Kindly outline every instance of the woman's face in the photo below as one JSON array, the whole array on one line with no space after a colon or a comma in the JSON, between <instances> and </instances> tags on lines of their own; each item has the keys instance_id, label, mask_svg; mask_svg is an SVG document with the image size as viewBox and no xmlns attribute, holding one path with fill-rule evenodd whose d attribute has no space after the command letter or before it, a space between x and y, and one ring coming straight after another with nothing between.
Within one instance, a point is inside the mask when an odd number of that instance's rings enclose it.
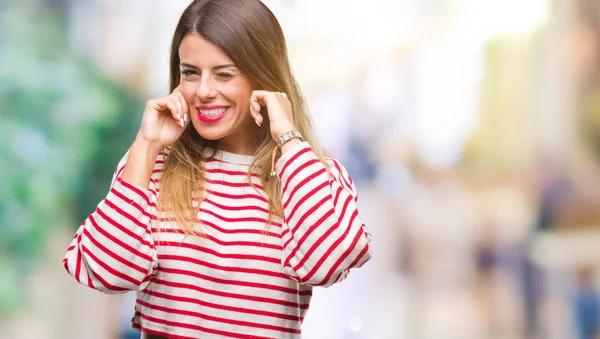
<instances>
[{"instance_id":1,"label":"woman's face","mask_svg":"<svg viewBox=\"0 0 600 339\"><path fill-rule=\"evenodd\" d=\"M257 127L250 113L250 97L254 89L251 81L244 76L225 52L215 45L203 39L200 35L193 33L185 36L181 42L179 49L182 93L189 106L191 122L196 131L206 140L217 140L218 148L234 153L245 154L253 154L254 137L256 133Z\"/></svg>"}]
</instances>

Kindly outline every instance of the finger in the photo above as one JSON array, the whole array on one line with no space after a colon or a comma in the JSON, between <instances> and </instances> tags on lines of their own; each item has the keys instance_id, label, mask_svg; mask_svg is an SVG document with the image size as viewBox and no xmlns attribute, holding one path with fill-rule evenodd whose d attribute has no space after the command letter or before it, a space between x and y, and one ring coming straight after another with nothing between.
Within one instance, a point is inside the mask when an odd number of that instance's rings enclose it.
<instances>
[{"instance_id":1,"label":"finger","mask_svg":"<svg viewBox=\"0 0 600 339\"><path fill-rule=\"evenodd\" d=\"M262 116L260 113L261 107L259 101L260 96L255 94L258 91L254 91L250 99L250 110L252 115L259 126L262 125Z\"/></svg>"},{"instance_id":2,"label":"finger","mask_svg":"<svg viewBox=\"0 0 600 339\"><path fill-rule=\"evenodd\" d=\"M174 101L174 100L168 97L162 97L164 98L160 98L152 100L151 99L152 105L156 110L160 112L164 112L168 110L170 114L178 123L179 125L179 117L177 116L178 108Z\"/></svg>"},{"instance_id":3,"label":"finger","mask_svg":"<svg viewBox=\"0 0 600 339\"><path fill-rule=\"evenodd\" d=\"M179 125L183 127L183 121L184 117L183 112L182 114L183 108L181 102L181 101L176 94L174 95L169 96L169 101L172 102L175 107L176 111L176 115Z\"/></svg>"},{"instance_id":4,"label":"finger","mask_svg":"<svg viewBox=\"0 0 600 339\"><path fill-rule=\"evenodd\" d=\"M187 102L183 96L183 95L180 91L177 95L177 97L181 104L182 108L182 114L184 121L185 122L189 121L189 107Z\"/></svg>"},{"instance_id":5,"label":"finger","mask_svg":"<svg viewBox=\"0 0 600 339\"><path fill-rule=\"evenodd\" d=\"M256 102L259 105L267 105L268 103L269 97L274 93L269 91L261 90L254 90L252 94L252 102Z\"/></svg>"},{"instance_id":6,"label":"finger","mask_svg":"<svg viewBox=\"0 0 600 339\"><path fill-rule=\"evenodd\" d=\"M259 127L262 126L263 122L263 118L259 111L256 111L253 104L251 102L250 107L250 112L256 123Z\"/></svg>"}]
</instances>

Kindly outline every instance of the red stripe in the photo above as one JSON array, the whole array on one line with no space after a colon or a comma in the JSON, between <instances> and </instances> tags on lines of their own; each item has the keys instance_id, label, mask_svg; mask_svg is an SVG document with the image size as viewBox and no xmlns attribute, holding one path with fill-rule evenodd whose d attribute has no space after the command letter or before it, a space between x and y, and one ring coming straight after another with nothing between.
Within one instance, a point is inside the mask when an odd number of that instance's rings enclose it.
<instances>
[{"instance_id":1,"label":"red stripe","mask_svg":"<svg viewBox=\"0 0 600 339\"><path fill-rule=\"evenodd\" d=\"M365 245L363 249L357 256L353 262L348 265L348 269L355 268L358 262L360 262L369 250L370 248L369 244ZM362 262L361 265L365 263L363 262Z\"/></svg>"},{"instance_id":2,"label":"red stripe","mask_svg":"<svg viewBox=\"0 0 600 339\"><path fill-rule=\"evenodd\" d=\"M345 251L338 259L330 269L323 280L318 285L323 284L328 281L342 262L348 257L350 253L355 250L356 245L361 237L364 235L361 229L356 234L352 242ZM310 279L312 276L322 264L326 257L329 257L331 254L348 235L351 227L352 227L354 220L358 215L357 209L355 210L351 217L350 221L346 230L334 244L330 248L326 253L324 257L318 262L311 272L307 275L306 279Z\"/></svg>"},{"instance_id":3,"label":"red stripe","mask_svg":"<svg viewBox=\"0 0 600 339\"><path fill-rule=\"evenodd\" d=\"M255 274L263 276L269 276L278 278L289 279L287 275L283 273L261 269L249 268L226 266L217 265L203 260L192 258L185 256L174 255L166 254L158 254L159 261L168 260L179 261L189 263L206 267L212 269L221 271L232 272L237 272L251 274ZM175 262L173 266L177 266Z\"/></svg>"},{"instance_id":4,"label":"red stripe","mask_svg":"<svg viewBox=\"0 0 600 339\"><path fill-rule=\"evenodd\" d=\"M83 244L82 246L82 251L86 254L100 266L105 270L110 273L116 276L121 277L126 280L136 281L134 279L130 278L113 269L109 266L94 256L92 252L87 249ZM98 272L94 272L96 279L102 283L106 289L117 291L125 291L128 289L118 287L113 285L109 283L104 279L102 277Z\"/></svg>"},{"instance_id":5,"label":"red stripe","mask_svg":"<svg viewBox=\"0 0 600 339\"><path fill-rule=\"evenodd\" d=\"M304 253L303 257L299 264L294 267L295 272L307 261L310 256L326 238L330 235L332 231L338 228L341 221L346 212L352 198L349 194L346 200L335 224L328 226L327 232L316 241L311 247L308 252ZM328 218L336 212L333 206L326 214L309 227L307 232L298 241L294 249L286 259L284 266L290 266L289 262L295 255L310 234ZM312 214L315 210L311 209L305 213L292 230L293 235L284 245L286 248L288 245L295 236L298 229L308 215ZM331 198L330 195L325 198ZM316 204L317 206L321 206L321 204ZM282 234L283 237L286 234Z\"/></svg>"},{"instance_id":6,"label":"red stripe","mask_svg":"<svg viewBox=\"0 0 600 339\"><path fill-rule=\"evenodd\" d=\"M116 211L121 215L145 230L147 234L151 234L147 228L147 224L146 224L142 222L137 218L127 212L119 207L114 203L110 200L107 198L103 199L107 206ZM156 217L153 218L156 219ZM150 215L149 213L148 216Z\"/></svg>"},{"instance_id":7,"label":"red stripe","mask_svg":"<svg viewBox=\"0 0 600 339\"><path fill-rule=\"evenodd\" d=\"M239 286L250 287L259 289L263 289L283 292L294 295L299 295L299 290L276 285L252 282L238 280L224 279L214 277L206 275L196 272L177 268L161 267L161 272L167 273L178 274L196 278L217 283L233 286Z\"/></svg>"},{"instance_id":8,"label":"red stripe","mask_svg":"<svg viewBox=\"0 0 600 339\"><path fill-rule=\"evenodd\" d=\"M253 205L233 206L229 206L220 204L215 202L208 198L204 198L203 201L211 204L219 208L224 210L237 211L243 211L248 210L257 211L265 213L269 213L268 209Z\"/></svg>"},{"instance_id":9,"label":"red stripe","mask_svg":"<svg viewBox=\"0 0 600 339\"><path fill-rule=\"evenodd\" d=\"M332 233L332 232L336 230L339 224L329 227L325 233L316 241L312 245L307 252L303 255L301 260L299 262L294 268L295 271L299 270L315 251ZM303 236L298 242L293 252L295 256L295 254L301 247L309 236L317 227L311 227ZM288 265L290 256L286 262Z\"/></svg>"},{"instance_id":10,"label":"red stripe","mask_svg":"<svg viewBox=\"0 0 600 339\"><path fill-rule=\"evenodd\" d=\"M354 192L352 188L352 185L347 181L345 176L338 161L334 159L331 159L339 174L338 176L338 180L341 183L345 184L346 187L345 188L346 190L354 195Z\"/></svg>"},{"instance_id":11,"label":"red stripe","mask_svg":"<svg viewBox=\"0 0 600 339\"><path fill-rule=\"evenodd\" d=\"M311 198L312 197L319 191L327 186L327 185L326 181L320 185L316 187L305 195L302 202ZM286 223L289 223L290 220L292 220L295 213L302 204L302 203L298 202L294 207L290 213L286 218ZM318 203L314 205L319 205Z\"/></svg>"},{"instance_id":12,"label":"red stripe","mask_svg":"<svg viewBox=\"0 0 600 339\"><path fill-rule=\"evenodd\" d=\"M282 170L278 173L280 173L280 180L282 174L286 172L285 171L290 164L302 155L311 151L311 148L307 146L306 147L302 149L299 151L294 155L283 165Z\"/></svg>"},{"instance_id":13,"label":"red stripe","mask_svg":"<svg viewBox=\"0 0 600 339\"><path fill-rule=\"evenodd\" d=\"M299 229L306 219L312 215L316 211L320 208L324 206L327 202L331 201L331 195L328 194L321 199L318 203L316 203L309 209L296 221L289 224L288 222L288 226L293 226L292 231L294 233ZM325 216L327 217L335 212L332 205L328 205L329 208L327 212L321 216L320 221L316 221L313 225L309 226L309 228L317 227L322 221ZM298 205L303 205L307 197L303 197L302 201L298 202Z\"/></svg>"},{"instance_id":14,"label":"red stripe","mask_svg":"<svg viewBox=\"0 0 600 339\"><path fill-rule=\"evenodd\" d=\"M145 253L141 252L136 248L125 242L120 240L116 237L107 232L104 228L100 227L94 219L92 214L89 218L96 231L100 233L104 236L109 239L114 243L120 245L124 249L137 256L147 261L152 261L152 257ZM150 244L149 242L138 237L133 237L140 241L136 241L136 245L146 246L146 247L150 248ZM128 231L124 233L129 233Z\"/></svg>"},{"instance_id":15,"label":"red stripe","mask_svg":"<svg viewBox=\"0 0 600 339\"><path fill-rule=\"evenodd\" d=\"M342 281L342 278L345 272L348 272L346 271L341 271L337 276L334 281L334 283L336 283Z\"/></svg>"},{"instance_id":16,"label":"red stripe","mask_svg":"<svg viewBox=\"0 0 600 339\"><path fill-rule=\"evenodd\" d=\"M289 301L270 298L253 295L232 293L230 292L225 292L218 290L213 290L202 287L195 284L188 284L177 282L173 282L154 278L153 284L158 284L174 288L187 289L207 294L228 298L246 300L257 302L267 303L284 306L303 309L305 310L309 308L309 304L301 304ZM303 291L298 294L301 296L311 296L313 293L304 293L307 291Z\"/></svg>"},{"instance_id":17,"label":"red stripe","mask_svg":"<svg viewBox=\"0 0 600 339\"><path fill-rule=\"evenodd\" d=\"M247 177L248 173L247 172L226 170L219 168L208 168L210 169L205 169L205 172L208 173L223 174L235 176L243 176ZM255 173L251 173L251 176L254 177L259 178L261 174Z\"/></svg>"},{"instance_id":18,"label":"red stripe","mask_svg":"<svg viewBox=\"0 0 600 339\"><path fill-rule=\"evenodd\" d=\"M323 280L315 286L320 286L324 285L329 281L331 277L340 265L349 255L355 248L359 240L363 235L362 232L358 232L353 241L351 245L338 260L334 264L329 271ZM365 246L359 254L357 258L362 258L367 251L369 246ZM344 269L347 270L354 267L351 265ZM356 257L352 264L356 264L357 261Z\"/></svg>"},{"instance_id":19,"label":"red stripe","mask_svg":"<svg viewBox=\"0 0 600 339\"><path fill-rule=\"evenodd\" d=\"M254 187L249 183L248 182L238 183L234 183L226 181L219 180L205 179L205 182L208 183L216 185L220 185L230 187L238 188L256 188L262 191L264 191L264 187L262 185L254 183Z\"/></svg>"},{"instance_id":20,"label":"red stripe","mask_svg":"<svg viewBox=\"0 0 600 339\"><path fill-rule=\"evenodd\" d=\"M306 231L302 236L297 242L295 247L285 260L285 266L290 266L289 262L295 255L297 251L301 248L303 244L311 233L330 217L334 214L334 210L330 210L312 225L310 225ZM296 238L300 235L296 231L292 231L292 237L285 242L284 247L287 248L292 239ZM329 233L337 228L338 224L328 226L328 231ZM303 260L308 260L308 253L302 254ZM324 240L321 237L318 241L318 244Z\"/></svg>"},{"instance_id":21,"label":"red stripe","mask_svg":"<svg viewBox=\"0 0 600 339\"><path fill-rule=\"evenodd\" d=\"M297 329L258 323L233 319L230 319L208 315L198 312L189 311L168 307L147 303L138 299L137 302L140 305L151 309L169 313L170 314L177 314L187 316L194 317L225 324L230 324L236 326L243 326L253 328L257 328L282 332L289 333L295 333L299 334L300 330ZM187 326L193 327L197 327L197 325L187 324Z\"/></svg>"},{"instance_id":22,"label":"red stripe","mask_svg":"<svg viewBox=\"0 0 600 339\"><path fill-rule=\"evenodd\" d=\"M273 237L280 239L280 234L278 233L266 231L265 229L248 229L244 228L226 229L220 227L215 224L205 220L202 221L202 225L210 226L210 227L219 231L223 233L230 234L258 234ZM280 228L282 224L271 222L271 226L279 227Z\"/></svg>"},{"instance_id":23,"label":"red stripe","mask_svg":"<svg viewBox=\"0 0 600 339\"><path fill-rule=\"evenodd\" d=\"M223 221L231 223L236 223L255 222L263 224L267 224L267 219L254 217L235 218L231 218L225 217L214 212L206 209L204 208L199 208L198 212L203 212ZM277 226L281 226L281 224L273 222L271 223Z\"/></svg>"},{"instance_id":24,"label":"red stripe","mask_svg":"<svg viewBox=\"0 0 600 339\"><path fill-rule=\"evenodd\" d=\"M170 321L154 317L140 313L139 316L145 320L164 325L170 327L176 327L185 328L198 331L220 335L229 338L255 339L271 339L267 337L262 337L245 335L224 331L207 328L202 326L189 324L178 322ZM173 335L167 333L166 338L173 338ZM183 337L181 338L188 339Z\"/></svg>"},{"instance_id":25,"label":"red stripe","mask_svg":"<svg viewBox=\"0 0 600 339\"><path fill-rule=\"evenodd\" d=\"M187 248L196 250L200 252L208 253L220 258L230 259L253 260L262 261L271 263L280 264L281 262L281 258L276 258L258 255L244 254L224 254L202 246L181 242L169 242L161 241L160 246L162 247L166 247Z\"/></svg>"},{"instance_id":26,"label":"red stripe","mask_svg":"<svg viewBox=\"0 0 600 339\"><path fill-rule=\"evenodd\" d=\"M222 246L246 246L271 249L278 251L282 251L283 249L281 245L265 243L261 242L245 241L224 241L207 234L203 237L206 239L213 241L213 242Z\"/></svg>"},{"instance_id":27,"label":"red stripe","mask_svg":"<svg viewBox=\"0 0 600 339\"><path fill-rule=\"evenodd\" d=\"M232 199L256 199L266 203L268 203L268 201L266 198L256 194L230 194L219 192L213 190L207 189L205 189L206 192L213 195L225 198Z\"/></svg>"},{"instance_id":28,"label":"red stripe","mask_svg":"<svg viewBox=\"0 0 600 339\"><path fill-rule=\"evenodd\" d=\"M302 322L303 318L298 316L291 315L267 311L239 307L229 306L207 302L200 299L181 296L177 296L154 291L147 289L143 292L148 295L164 299L178 303L188 303L210 308L246 314L250 314L282 319L290 320L298 322Z\"/></svg>"},{"instance_id":29,"label":"red stripe","mask_svg":"<svg viewBox=\"0 0 600 339\"><path fill-rule=\"evenodd\" d=\"M113 188L110 188L110 193L116 196L120 200L127 205L130 205L136 208L142 214L146 217L151 219L156 220L156 217L152 214L147 212L145 208L141 206L136 202L126 197L125 195ZM147 206L150 208L154 207L157 205L153 203L154 204ZM109 198L107 197L106 196L105 200Z\"/></svg>"},{"instance_id":30,"label":"red stripe","mask_svg":"<svg viewBox=\"0 0 600 339\"><path fill-rule=\"evenodd\" d=\"M147 212L145 208L140 205L136 202L131 199L130 199L122 193L113 188L111 188L110 193L111 193L116 196L127 205L132 205L144 215L150 218L155 219L154 215L150 213ZM151 208L156 206L156 204L154 203L152 203L147 206Z\"/></svg>"},{"instance_id":31,"label":"red stripe","mask_svg":"<svg viewBox=\"0 0 600 339\"><path fill-rule=\"evenodd\" d=\"M203 220L201 223L202 226L207 226L219 232L227 234L248 234L246 235L254 234L263 235L279 239L281 238L279 233L272 232L266 231L263 229L254 229L242 228L226 229L219 226L209 221ZM179 228L152 228L152 233L158 233L181 234L185 234L185 231ZM175 218L171 218L167 219L161 219L161 221L170 222L175 222ZM279 224L277 227L281 227Z\"/></svg>"},{"instance_id":32,"label":"red stripe","mask_svg":"<svg viewBox=\"0 0 600 339\"><path fill-rule=\"evenodd\" d=\"M115 176L116 178L120 177L125 167L125 164L119 168L117 166L117 170L115 172Z\"/></svg>"},{"instance_id":33,"label":"red stripe","mask_svg":"<svg viewBox=\"0 0 600 339\"><path fill-rule=\"evenodd\" d=\"M72 274L69 269L68 265L68 261L67 258L63 258L63 266L67 272L68 274L72 275Z\"/></svg>"},{"instance_id":34,"label":"red stripe","mask_svg":"<svg viewBox=\"0 0 600 339\"><path fill-rule=\"evenodd\" d=\"M307 177L297 184L296 184L294 188L287 198L287 199L283 206L284 210L287 209L288 204L293 200L294 195L298 190L306 185L322 174L326 172L326 168L323 168L318 171ZM281 195L285 195L285 191L281 191L284 193Z\"/></svg>"},{"instance_id":35,"label":"red stripe","mask_svg":"<svg viewBox=\"0 0 600 339\"><path fill-rule=\"evenodd\" d=\"M341 193L345 190L340 186L342 185L338 185L338 186L334 200L333 205L333 206L337 206L337 204L338 200L341 195Z\"/></svg>"},{"instance_id":36,"label":"red stripe","mask_svg":"<svg viewBox=\"0 0 600 339\"><path fill-rule=\"evenodd\" d=\"M76 260L77 260L76 264L75 275L76 279L81 283L80 277L81 271L81 264L82 260L81 259L81 253L79 248L78 248L77 253ZM78 246L81 244L81 233L79 233L77 243Z\"/></svg>"},{"instance_id":37,"label":"red stripe","mask_svg":"<svg viewBox=\"0 0 600 339\"><path fill-rule=\"evenodd\" d=\"M317 159L312 159L295 169L290 175L286 176L285 182L286 182L284 187L283 188L283 192L287 191L288 186L295 176L303 170L312 165L321 162Z\"/></svg>"},{"instance_id":38,"label":"red stripe","mask_svg":"<svg viewBox=\"0 0 600 339\"><path fill-rule=\"evenodd\" d=\"M96 288L95 287L91 278L91 276L90 272L87 272L88 280L88 286L92 288Z\"/></svg>"},{"instance_id":39,"label":"red stripe","mask_svg":"<svg viewBox=\"0 0 600 339\"><path fill-rule=\"evenodd\" d=\"M145 275L146 275L147 271L140 266L136 264L125 259L109 249L96 240L90 232L86 229L84 229L84 233L93 244L99 249L103 252L111 257L115 260Z\"/></svg>"},{"instance_id":40,"label":"red stripe","mask_svg":"<svg viewBox=\"0 0 600 339\"><path fill-rule=\"evenodd\" d=\"M132 191L144 199L147 203L149 206L151 203L151 202L148 196L142 191L136 187L122 179L123 178L118 178L117 181L123 186L128 189Z\"/></svg>"},{"instance_id":41,"label":"red stripe","mask_svg":"<svg viewBox=\"0 0 600 339\"><path fill-rule=\"evenodd\" d=\"M136 241L140 243L145 246L150 246L150 243L142 238L143 237L133 232L105 214L98 205L96 212L101 219L113 226ZM92 215L88 218L91 219Z\"/></svg>"},{"instance_id":42,"label":"red stripe","mask_svg":"<svg viewBox=\"0 0 600 339\"><path fill-rule=\"evenodd\" d=\"M121 279L126 280L137 286L142 282L114 268L114 263L108 264L96 257L94 253L86 248L84 245L82 245L84 252L96 262L100 266L108 272ZM110 257L116 260L117 256L111 252L112 253L107 253ZM94 273L98 276L97 272ZM91 235L85 235L89 237Z\"/></svg>"}]
</instances>

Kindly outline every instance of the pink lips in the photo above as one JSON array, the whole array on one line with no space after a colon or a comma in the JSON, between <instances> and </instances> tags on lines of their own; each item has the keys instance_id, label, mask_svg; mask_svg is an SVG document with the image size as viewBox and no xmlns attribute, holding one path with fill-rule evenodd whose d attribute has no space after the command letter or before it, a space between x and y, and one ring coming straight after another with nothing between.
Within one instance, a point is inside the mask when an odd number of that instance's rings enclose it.
<instances>
[{"instance_id":1,"label":"pink lips","mask_svg":"<svg viewBox=\"0 0 600 339\"><path fill-rule=\"evenodd\" d=\"M214 123L222 119L229 113L230 109L228 106L220 106L215 105L211 106L203 106L197 107L197 115L199 120L206 123ZM221 108L228 108L223 113L215 116L207 116L202 114L200 110L205 110L218 109Z\"/></svg>"}]
</instances>

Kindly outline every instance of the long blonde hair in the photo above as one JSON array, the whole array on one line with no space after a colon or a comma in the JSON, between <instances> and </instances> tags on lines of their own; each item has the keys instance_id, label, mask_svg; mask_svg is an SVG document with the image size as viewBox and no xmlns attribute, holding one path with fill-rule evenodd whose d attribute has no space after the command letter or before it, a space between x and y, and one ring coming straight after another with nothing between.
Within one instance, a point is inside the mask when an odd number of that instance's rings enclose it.
<instances>
[{"instance_id":1,"label":"long blonde hair","mask_svg":"<svg viewBox=\"0 0 600 339\"><path fill-rule=\"evenodd\" d=\"M270 10L260 0L196 0L191 3L182 14L172 39L170 54L170 91L177 87L180 81L180 69L179 47L184 35L195 33L224 50L245 76L254 81L260 89L286 93L292 105L294 124L312 148L322 163L326 165L324 152L315 138L311 119L299 87L290 70L286 44L282 30L277 20ZM160 180L159 210L172 212L180 227L188 234L202 235L195 227L197 208L193 204L194 194L202 192L204 175L201 161L207 160L206 149L215 147L215 142L203 139L190 123L181 137L172 145L164 165ZM270 134L268 114L263 106L263 115L265 119L256 136L256 151L248 173L249 182L253 170L258 169L269 203L269 225L273 215L283 217L279 178L270 175L271 169L271 153L277 147Z\"/></svg>"}]
</instances>

